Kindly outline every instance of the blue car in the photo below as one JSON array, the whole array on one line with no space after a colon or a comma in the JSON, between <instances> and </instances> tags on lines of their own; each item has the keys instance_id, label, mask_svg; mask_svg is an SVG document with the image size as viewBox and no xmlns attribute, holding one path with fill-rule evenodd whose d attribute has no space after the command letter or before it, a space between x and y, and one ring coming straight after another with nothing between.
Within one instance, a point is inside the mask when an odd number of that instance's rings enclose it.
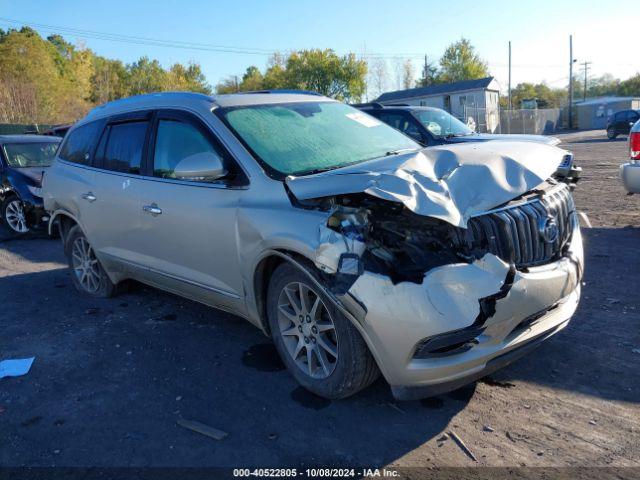
<instances>
[{"instance_id":1,"label":"blue car","mask_svg":"<svg viewBox=\"0 0 640 480\"><path fill-rule=\"evenodd\" d=\"M61 139L57 137L33 135L0 135L0 219L5 230L11 235L15 236L24 235L33 230L37 230L46 225L48 218L44 209L41 188L43 176L55 157Z\"/></svg>"}]
</instances>

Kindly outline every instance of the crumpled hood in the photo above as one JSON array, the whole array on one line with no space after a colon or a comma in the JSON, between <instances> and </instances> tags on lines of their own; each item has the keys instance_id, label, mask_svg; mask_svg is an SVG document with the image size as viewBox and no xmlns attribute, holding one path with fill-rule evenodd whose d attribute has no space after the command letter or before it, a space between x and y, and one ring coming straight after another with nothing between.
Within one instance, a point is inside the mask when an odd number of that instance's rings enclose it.
<instances>
[{"instance_id":1,"label":"crumpled hood","mask_svg":"<svg viewBox=\"0 0 640 480\"><path fill-rule=\"evenodd\" d=\"M416 152L385 157L338 169L313 175L297 177L287 177L286 184L294 196L300 200L362 192L385 200L402 203L415 213L444 220L456 226L465 228L469 217L500 205L538 186L554 173L566 152L556 147L539 143L511 142L482 142L432 147Z\"/></svg>"},{"instance_id":2,"label":"crumpled hood","mask_svg":"<svg viewBox=\"0 0 640 480\"><path fill-rule=\"evenodd\" d=\"M456 137L452 137L446 141L449 143L458 143L484 141L510 141L535 142L550 145L557 145L562 142L556 137L540 135L516 134L496 134L476 133L478 134Z\"/></svg>"}]
</instances>

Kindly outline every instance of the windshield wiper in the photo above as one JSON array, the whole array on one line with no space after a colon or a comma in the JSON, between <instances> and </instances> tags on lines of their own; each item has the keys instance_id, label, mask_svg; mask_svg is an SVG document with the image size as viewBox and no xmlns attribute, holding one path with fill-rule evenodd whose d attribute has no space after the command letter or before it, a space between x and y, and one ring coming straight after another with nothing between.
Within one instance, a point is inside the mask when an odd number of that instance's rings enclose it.
<instances>
[{"instance_id":1,"label":"windshield wiper","mask_svg":"<svg viewBox=\"0 0 640 480\"><path fill-rule=\"evenodd\" d=\"M418 151L420 149L416 148L402 148L404 149L400 149L386 152L384 156L392 156L410 152Z\"/></svg>"}]
</instances>

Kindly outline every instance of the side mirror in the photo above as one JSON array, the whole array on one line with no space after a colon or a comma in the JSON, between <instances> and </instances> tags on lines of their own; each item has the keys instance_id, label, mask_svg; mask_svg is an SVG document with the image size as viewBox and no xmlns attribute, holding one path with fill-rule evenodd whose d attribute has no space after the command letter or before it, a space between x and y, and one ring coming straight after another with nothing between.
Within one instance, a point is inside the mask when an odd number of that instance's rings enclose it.
<instances>
[{"instance_id":1,"label":"side mirror","mask_svg":"<svg viewBox=\"0 0 640 480\"><path fill-rule=\"evenodd\" d=\"M211 182L225 177L228 173L223 164L221 157L212 152L200 152L182 159L176 166L174 170L174 175L176 179L194 181L207 182Z\"/></svg>"}]
</instances>

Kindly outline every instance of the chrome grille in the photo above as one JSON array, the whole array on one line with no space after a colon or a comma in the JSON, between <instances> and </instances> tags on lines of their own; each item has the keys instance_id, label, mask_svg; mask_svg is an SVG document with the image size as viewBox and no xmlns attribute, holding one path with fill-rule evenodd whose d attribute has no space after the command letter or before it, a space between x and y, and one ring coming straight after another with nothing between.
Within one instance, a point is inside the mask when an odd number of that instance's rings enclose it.
<instances>
[{"instance_id":1,"label":"chrome grille","mask_svg":"<svg viewBox=\"0 0 640 480\"><path fill-rule=\"evenodd\" d=\"M561 184L555 186L543 194L514 205L493 210L470 219L465 236L466 245L472 249L484 249L519 268L523 268L547 263L557 260L562 254L563 248L570 239L575 220L573 199L567 185ZM551 240L553 229L553 222L557 227L557 238ZM545 240L545 226L547 231Z\"/></svg>"}]
</instances>

